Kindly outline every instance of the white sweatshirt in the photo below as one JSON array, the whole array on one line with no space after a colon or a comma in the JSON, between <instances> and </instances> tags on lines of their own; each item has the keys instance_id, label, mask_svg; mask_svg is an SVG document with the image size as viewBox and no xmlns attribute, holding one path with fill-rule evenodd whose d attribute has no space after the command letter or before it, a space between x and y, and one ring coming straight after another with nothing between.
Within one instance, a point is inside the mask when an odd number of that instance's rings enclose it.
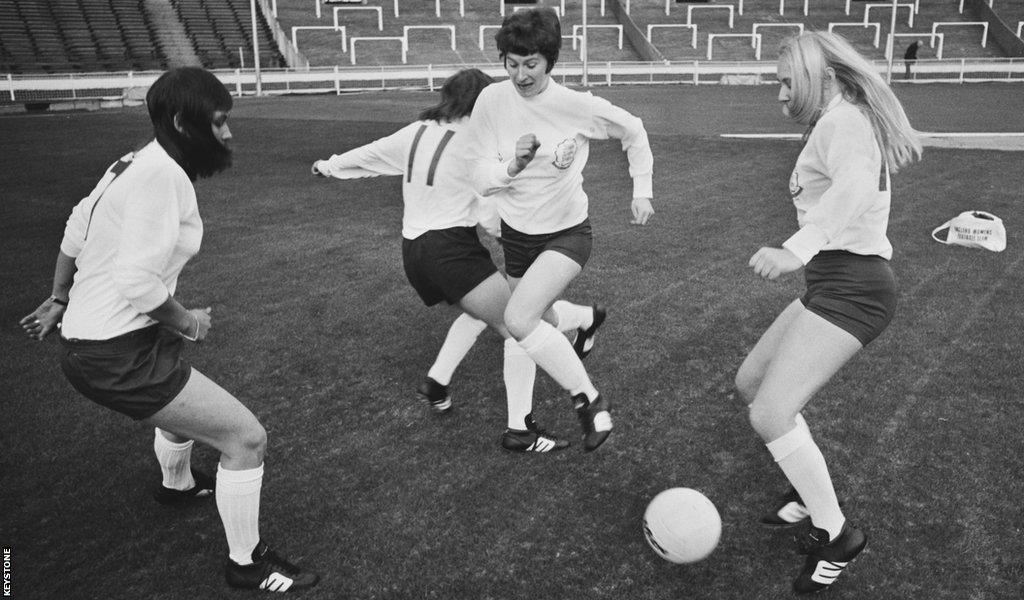
<instances>
[{"instance_id":1,"label":"white sweatshirt","mask_svg":"<svg viewBox=\"0 0 1024 600\"><path fill-rule=\"evenodd\" d=\"M516 230L529 234L553 233L581 223L588 215L588 198L582 187L582 173L589 155L589 140L619 138L629 161L629 173L633 180L633 198L652 198L653 157L642 120L602 98L569 89L550 79L544 91L534 97L524 98L517 93L511 79L490 85L482 91L475 105L470 121L476 152L473 176L476 189L494 202L501 218ZM521 136L533 133L540 143L535 157L517 177L510 178L507 173L508 164L514 159L516 142Z\"/></svg>"},{"instance_id":2,"label":"white sweatshirt","mask_svg":"<svg viewBox=\"0 0 1024 600\"><path fill-rule=\"evenodd\" d=\"M136 153L123 156L122 161L131 160L131 164L114 179L120 161L110 168L90 195L77 204L67 222L61 246L62 253L74 258L77 269L69 295L69 304L63 318L62 337L103 341L147 326L157 322L145 314L163 304L175 291L178 276L186 263L200 248L203 230L193 185L184 171L155 140Z\"/></svg>"},{"instance_id":3,"label":"white sweatshirt","mask_svg":"<svg viewBox=\"0 0 1024 600\"><path fill-rule=\"evenodd\" d=\"M889 259L892 255L892 247L886 235L891 198L889 173L869 119L859 108L837 95L827 106L824 113L812 130L799 156L790 180L790 193L797 211L799 231L783 243L783 247L791 251L806 265L818 252L825 250L843 250L862 255L877 255Z\"/></svg>"},{"instance_id":4,"label":"white sweatshirt","mask_svg":"<svg viewBox=\"0 0 1024 600\"><path fill-rule=\"evenodd\" d=\"M402 236L407 239L415 239L427 231L474 225L481 221L489 229L494 227L479 211L478 196L471 186L467 164L469 160L465 118L457 121L440 124L435 121L418 121L404 127L393 134L339 155L333 155L327 160L329 175L341 179L395 175L403 175L403 199L404 203Z\"/></svg>"}]
</instances>

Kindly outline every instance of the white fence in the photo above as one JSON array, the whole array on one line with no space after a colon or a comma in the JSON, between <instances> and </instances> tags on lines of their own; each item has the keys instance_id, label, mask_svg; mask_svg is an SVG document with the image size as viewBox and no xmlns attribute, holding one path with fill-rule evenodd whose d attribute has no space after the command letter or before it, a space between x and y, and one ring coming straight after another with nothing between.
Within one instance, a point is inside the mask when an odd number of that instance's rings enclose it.
<instances>
[{"instance_id":1,"label":"white fence","mask_svg":"<svg viewBox=\"0 0 1024 600\"><path fill-rule=\"evenodd\" d=\"M474 66L497 78L505 77L505 71L498 63L477 65L447 65L363 67L334 67L262 70L259 79L262 94L337 93L375 89L437 89L446 78L460 69ZM140 101L160 72L119 72L121 73L0 75L0 104L23 103L54 103L64 101L105 101L114 105ZM589 85L596 86L626 84L666 84L775 83L775 63L763 61L737 62L705 61L667 62L661 63L609 62L590 62L587 72ZM984 82L999 81L1024 82L1024 58L976 59L918 60L913 69L913 80L917 82ZM256 95L258 75L252 68L214 71L236 96ZM560 63L554 74L560 82L579 84L582 80L583 63ZM897 59L893 65L894 80L903 79L902 61ZM877 60L876 65L883 74L887 71L887 63Z\"/></svg>"}]
</instances>

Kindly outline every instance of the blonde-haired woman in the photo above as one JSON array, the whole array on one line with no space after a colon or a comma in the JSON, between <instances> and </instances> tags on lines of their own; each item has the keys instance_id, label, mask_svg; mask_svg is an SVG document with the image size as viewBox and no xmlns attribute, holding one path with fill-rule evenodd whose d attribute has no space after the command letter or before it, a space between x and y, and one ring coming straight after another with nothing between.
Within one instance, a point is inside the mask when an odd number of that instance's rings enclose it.
<instances>
[{"instance_id":1,"label":"blonde-haired woman","mask_svg":"<svg viewBox=\"0 0 1024 600\"><path fill-rule=\"evenodd\" d=\"M800 411L843 365L887 327L895 308L898 289L889 263L893 250L886 233L890 204L890 173L920 157L921 146L897 98L872 65L839 36L812 31L786 41L778 60L779 100L784 114L808 126L803 148L790 177L790 193L797 210L799 230L778 248L761 247L748 261L757 275L771 280L804 267L807 288L805 294L785 308L761 337L739 368L735 384L749 407L750 422L793 487L761 521L775 525L795 524L810 516L806 562L792 585L797 593L811 593L829 586L866 545L866 535L847 521L839 505L823 455L813 439Z\"/></svg>"}]
</instances>

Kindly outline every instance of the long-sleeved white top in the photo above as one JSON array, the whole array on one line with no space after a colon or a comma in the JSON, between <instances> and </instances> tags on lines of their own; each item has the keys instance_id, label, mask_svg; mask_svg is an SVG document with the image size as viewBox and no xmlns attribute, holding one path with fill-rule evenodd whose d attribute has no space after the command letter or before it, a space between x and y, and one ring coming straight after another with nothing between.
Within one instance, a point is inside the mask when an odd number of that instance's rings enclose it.
<instances>
[{"instance_id":1,"label":"long-sleeved white top","mask_svg":"<svg viewBox=\"0 0 1024 600\"><path fill-rule=\"evenodd\" d=\"M470 182L468 166L469 155L468 140L465 133L467 118L441 123L431 120L413 122L391 135L341 154L331 156L327 161L329 175L341 179L395 175L403 175L403 199L404 205L402 234L405 239L415 239L427 231L475 225L479 222L490 228L487 218L482 215L477 195Z\"/></svg>"},{"instance_id":2,"label":"long-sleeved white top","mask_svg":"<svg viewBox=\"0 0 1024 600\"><path fill-rule=\"evenodd\" d=\"M108 339L157 323L145 313L158 307L174 294L178 277L187 261L199 251L203 228L192 183L184 171L155 140L136 153L127 155L108 170L91 194L78 203L68 218L60 251L74 259L77 269L69 295L69 304L63 318L62 335L66 338L97 340ZM117 176L125 160L131 163Z\"/></svg>"},{"instance_id":3,"label":"long-sleeved white top","mask_svg":"<svg viewBox=\"0 0 1024 600\"><path fill-rule=\"evenodd\" d=\"M877 255L889 259L892 255L892 246L886 235L891 199L889 173L869 119L859 108L837 95L830 101L821 117L811 132L798 158L790 179L790 193L797 211L799 231L782 244L806 264L819 252L825 250L843 250L862 255Z\"/></svg>"},{"instance_id":4,"label":"long-sleeved white top","mask_svg":"<svg viewBox=\"0 0 1024 600\"><path fill-rule=\"evenodd\" d=\"M494 202L500 217L517 231L529 234L553 233L581 223L588 215L588 198L582 187L584 170L589 154L589 140L619 138L626 153L633 182L633 198L652 198L653 157L646 132L641 119L599 97L569 89L550 79L543 92L525 99L516 92L510 79L490 85L481 92L470 118L470 127L475 144L473 178L477 191ZM516 141L522 136L533 133L540 144L534 159L514 178L507 175L508 164L515 158Z\"/></svg>"}]
</instances>

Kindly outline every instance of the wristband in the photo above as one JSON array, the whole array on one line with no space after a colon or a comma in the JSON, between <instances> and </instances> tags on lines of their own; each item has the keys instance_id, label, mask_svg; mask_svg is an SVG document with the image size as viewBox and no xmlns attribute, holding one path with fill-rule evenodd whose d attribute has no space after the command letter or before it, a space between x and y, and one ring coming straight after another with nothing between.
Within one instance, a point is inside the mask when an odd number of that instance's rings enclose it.
<instances>
[{"instance_id":1,"label":"wristband","mask_svg":"<svg viewBox=\"0 0 1024 600\"><path fill-rule=\"evenodd\" d=\"M60 298L54 295L51 295L48 300L54 303L64 307L68 307L68 301Z\"/></svg>"},{"instance_id":2,"label":"wristband","mask_svg":"<svg viewBox=\"0 0 1024 600\"><path fill-rule=\"evenodd\" d=\"M200 328L199 319L194 313L190 312L188 313L194 318L196 325L196 331L194 336L190 336L185 332L179 332L179 335L184 339L191 342L197 342Z\"/></svg>"}]
</instances>

